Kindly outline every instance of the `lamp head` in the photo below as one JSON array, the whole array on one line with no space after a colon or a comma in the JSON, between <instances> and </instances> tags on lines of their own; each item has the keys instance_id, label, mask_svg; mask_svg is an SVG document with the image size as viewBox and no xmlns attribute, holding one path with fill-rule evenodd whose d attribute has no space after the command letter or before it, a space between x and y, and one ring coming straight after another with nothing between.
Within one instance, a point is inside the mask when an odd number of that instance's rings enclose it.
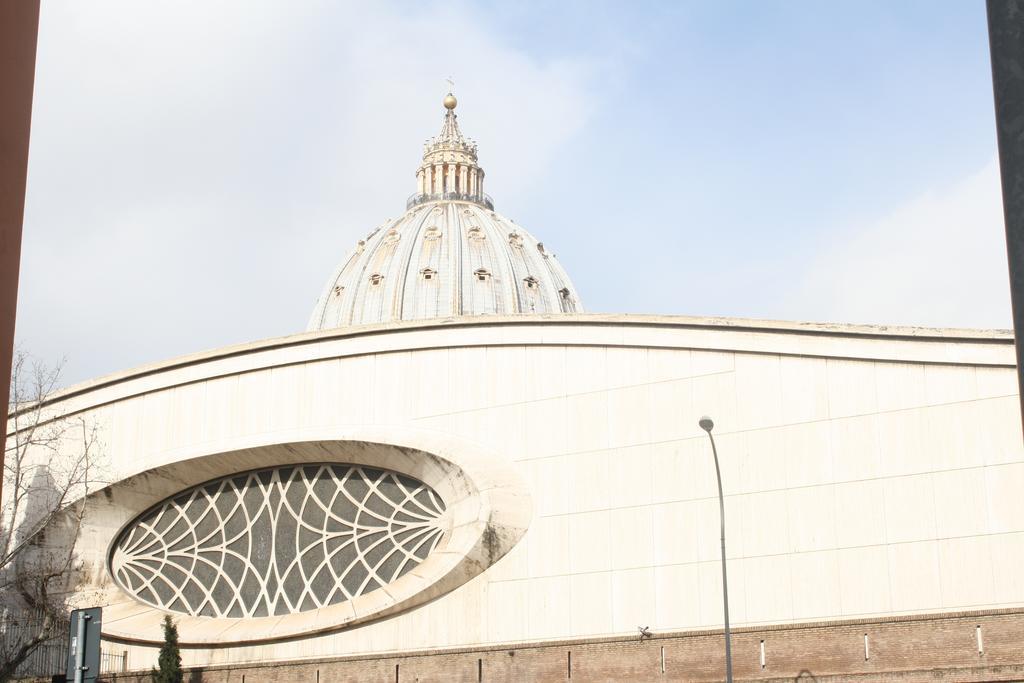
<instances>
[{"instance_id":1,"label":"lamp head","mask_svg":"<svg viewBox=\"0 0 1024 683\"><path fill-rule=\"evenodd\" d=\"M708 416L702 416L698 423L702 429L710 434L714 426L712 419Z\"/></svg>"}]
</instances>

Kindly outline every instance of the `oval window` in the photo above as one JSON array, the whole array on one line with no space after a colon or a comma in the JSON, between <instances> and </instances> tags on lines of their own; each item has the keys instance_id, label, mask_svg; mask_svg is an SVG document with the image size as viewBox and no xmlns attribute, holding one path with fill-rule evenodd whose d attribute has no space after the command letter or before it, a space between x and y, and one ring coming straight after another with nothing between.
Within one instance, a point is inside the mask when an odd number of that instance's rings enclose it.
<instances>
[{"instance_id":1,"label":"oval window","mask_svg":"<svg viewBox=\"0 0 1024 683\"><path fill-rule=\"evenodd\" d=\"M271 468L221 478L196 486L158 504L126 526L112 547L111 572L122 588L139 600L162 609L194 616L238 618L293 614L344 602L392 583L422 562L441 542L445 534L446 506L438 494L427 485L404 474L363 466L340 464L317 464Z\"/></svg>"}]
</instances>

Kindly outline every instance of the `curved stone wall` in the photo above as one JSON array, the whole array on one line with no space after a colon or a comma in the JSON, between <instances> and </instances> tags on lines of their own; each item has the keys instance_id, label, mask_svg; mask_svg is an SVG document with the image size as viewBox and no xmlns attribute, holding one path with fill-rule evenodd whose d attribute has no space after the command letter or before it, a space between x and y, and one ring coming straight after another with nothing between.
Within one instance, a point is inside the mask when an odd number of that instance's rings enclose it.
<instances>
[{"instance_id":1,"label":"curved stone wall","mask_svg":"<svg viewBox=\"0 0 1024 683\"><path fill-rule=\"evenodd\" d=\"M351 463L402 473L432 488L445 503L445 513L478 520L457 553L445 553L457 539L447 535L420 567L435 557L452 562L400 596L379 589L368 607L352 605L351 622L315 622L314 612L274 616L254 630L206 616L181 626L186 662L227 663L628 634L641 623L655 630L712 629L720 622L717 503L707 439L695 422L705 412L715 419L725 493L732 617L736 627L950 611L998 609L1024 605L1024 588L1015 569L1024 561L1024 465L1011 336L999 333L833 326L628 316L524 317L407 324L308 334L200 354L70 388L51 408L54 414L73 413L100 424L116 483L96 498L112 499L109 519L95 513L78 549L93 574L76 601L111 605L103 624L110 638L150 641L162 613L122 592L108 572L111 545L125 525L168 497L223 476L294 463ZM322 444L387 444L393 454L361 461L349 445L325 456ZM154 650L132 644L133 660Z\"/></svg>"}]
</instances>

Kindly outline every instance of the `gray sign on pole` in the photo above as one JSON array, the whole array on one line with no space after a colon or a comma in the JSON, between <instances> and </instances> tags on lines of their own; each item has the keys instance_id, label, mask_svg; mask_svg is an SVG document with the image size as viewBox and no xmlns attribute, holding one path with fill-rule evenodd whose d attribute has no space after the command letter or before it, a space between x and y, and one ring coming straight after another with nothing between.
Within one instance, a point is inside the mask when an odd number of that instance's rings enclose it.
<instances>
[{"instance_id":1,"label":"gray sign on pole","mask_svg":"<svg viewBox=\"0 0 1024 683\"><path fill-rule=\"evenodd\" d=\"M101 607L75 610L71 613L69 649L66 678L68 682L81 683L88 681L95 681L99 674L100 661Z\"/></svg>"}]
</instances>

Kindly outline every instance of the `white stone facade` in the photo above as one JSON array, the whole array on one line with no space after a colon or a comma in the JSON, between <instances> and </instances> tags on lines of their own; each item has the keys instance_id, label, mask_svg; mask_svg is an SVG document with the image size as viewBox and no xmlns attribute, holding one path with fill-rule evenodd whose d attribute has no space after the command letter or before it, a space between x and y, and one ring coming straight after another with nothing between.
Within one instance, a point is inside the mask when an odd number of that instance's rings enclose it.
<instances>
[{"instance_id":1,"label":"white stone facade","mask_svg":"<svg viewBox=\"0 0 1024 683\"><path fill-rule=\"evenodd\" d=\"M376 593L351 609L352 625L318 611L280 617L274 624L194 617L182 624L186 663L244 662L631 633L641 624L657 630L710 628L722 623L717 501L709 443L696 422L703 413L714 417L725 491L732 621L735 626L1024 605L1024 463L1012 339L1008 333L806 325L677 317L561 315L497 317L399 324L312 333L211 352L115 375L67 390L52 408L55 413L75 413L100 423L117 479L115 521L97 513L78 546L92 582L77 597L82 604L106 601L105 634L124 642L150 640L162 613L127 597L111 579L107 562L119 528L158 500L219 475L286 463L325 460L320 443L340 443L340 458L416 474L462 511L466 532L417 586ZM488 556L479 541L491 523L507 532ZM420 455L394 460L359 445L386 444ZM154 650L135 642L132 662L148 661ZM309 635L272 643L276 635Z\"/></svg>"}]
</instances>

